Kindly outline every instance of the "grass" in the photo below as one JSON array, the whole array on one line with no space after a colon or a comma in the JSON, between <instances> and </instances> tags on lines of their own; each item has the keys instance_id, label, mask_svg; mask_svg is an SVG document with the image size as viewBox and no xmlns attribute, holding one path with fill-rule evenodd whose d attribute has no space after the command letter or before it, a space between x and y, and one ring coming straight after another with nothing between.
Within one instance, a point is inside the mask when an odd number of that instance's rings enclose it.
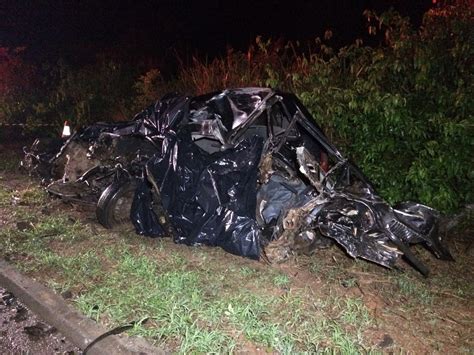
<instances>
[{"instance_id":1,"label":"grass","mask_svg":"<svg viewBox=\"0 0 474 355\"><path fill-rule=\"evenodd\" d=\"M290 283L290 278L285 274L276 274L272 279L272 281L275 286L282 287L287 287Z\"/></svg>"},{"instance_id":2,"label":"grass","mask_svg":"<svg viewBox=\"0 0 474 355\"><path fill-rule=\"evenodd\" d=\"M18 154L4 154L0 160L0 172L16 171L19 167L19 159L17 155ZM6 149L3 146L2 149Z\"/></svg>"},{"instance_id":3,"label":"grass","mask_svg":"<svg viewBox=\"0 0 474 355\"><path fill-rule=\"evenodd\" d=\"M343 322L351 325L360 327L367 326L371 324L371 317L366 307L361 299L355 298L347 298L340 300L339 308L341 309L341 318Z\"/></svg>"},{"instance_id":4,"label":"grass","mask_svg":"<svg viewBox=\"0 0 474 355\"><path fill-rule=\"evenodd\" d=\"M415 304L432 305L434 297L428 285L419 279L413 278L406 274L402 274L394 278L395 283L399 290L400 294L404 296L409 300L415 300Z\"/></svg>"},{"instance_id":5,"label":"grass","mask_svg":"<svg viewBox=\"0 0 474 355\"><path fill-rule=\"evenodd\" d=\"M307 305L294 301L301 298L298 291L290 297L278 297L272 294L270 285L265 285L270 289L256 293L243 288L228 289L225 275L229 270L222 270L218 273L211 273L206 270L189 270L191 265L180 261L176 265L176 256L159 263L147 256L132 254L128 251L116 250L117 268L109 274L100 286L81 296L76 300L78 307L86 314L94 319L110 321L115 325L135 319L149 318L152 326L141 326L134 329L133 334L143 335L169 346L170 343L179 343L178 352L207 352L211 351L228 352L236 349L238 339L243 338L266 350L287 353L295 351L307 351L316 345L315 339L330 339L332 348L340 349L342 339L354 349L359 349L359 345L344 329L346 323L343 318L335 333L333 325L322 325L318 322L319 314L307 315L302 309ZM312 334L314 327L299 328L301 322L308 324L320 324L317 338ZM233 283L244 285L248 276L245 272L243 276L237 276ZM351 302L343 303L342 312ZM289 310L284 315L279 311L283 308ZM348 308L348 314L355 310Z\"/></svg>"},{"instance_id":6,"label":"grass","mask_svg":"<svg viewBox=\"0 0 474 355\"><path fill-rule=\"evenodd\" d=\"M26 184L23 188L13 189L0 184L0 210L10 216L0 230L0 257L5 257L25 272L34 276L59 293L70 292L72 304L89 317L111 328L133 321L137 322L128 334L143 336L151 342L172 352L187 353L275 352L280 353L344 353L377 352L380 329L392 335L401 328L408 333L443 326L440 320L449 318L440 307L445 293L462 288L462 292L454 294L459 302L471 295L472 289L461 282L447 282L445 273L427 281L412 272L396 273L362 262L355 262L336 249L308 258L299 258L295 265L283 268L269 266L226 254L219 249L178 246L167 240L154 240L137 236L132 232L111 233L67 213L43 214L43 210L67 210L60 202L49 199L42 189ZM443 343L438 340L425 340L425 349L443 349ZM387 304L376 310L367 303L375 297L383 298ZM407 343L391 349L412 349L412 344ZM11 196L18 196L23 203L11 204ZM398 319L394 314L407 318L402 322ZM466 340L462 346L468 349L470 343Z\"/></svg>"},{"instance_id":7,"label":"grass","mask_svg":"<svg viewBox=\"0 0 474 355\"><path fill-rule=\"evenodd\" d=\"M7 206L11 206L20 205L29 206L33 205L38 206L44 204L48 196L45 190L40 188L36 186L30 186L20 190L10 189L4 188L0 189L0 206L6 207Z\"/></svg>"},{"instance_id":8,"label":"grass","mask_svg":"<svg viewBox=\"0 0 474 355\"><path fill-rule=\"evenodd\" d=\"M180 353L199 352L230 352L244 349L249 346L272 352L290 353L315 349L345 349L350 345L354 351L361 350L361 340L344 329L352 325L343 316L335 323L321 323L322 311L333 312L329 304L326 309L311 314L310 303L306 303L303 296L304 290L292 290L290 276L273 269L255 268L252 261L243 266L231 265L213 265L205 251L193 251L191 260L186 258L189 249L184 247L177 251L167 252L160 242L150 248L138 243L137 236L123 235L108 236L102 235L90 236L90 227L63 216L39 216L18 206L17 216L29 227L19 231L15 224L0 232L0 246L4 255L23 254L19 264L24 271L38 275L47 273L46 283L60 293L72 290L75 296L72 302L86 315L111 327L133 321L147 319L146 323L139 324L129 333L143 336L160 345ZM341 302L338 309L342 311L352 303ZM95 247L91 249L83 249L84 242ZM30 201L34 207L36 198ZM111 244L111 238L118 238ZM154 256L159 252L159 259Z\"/></svg>"}]
</instances>

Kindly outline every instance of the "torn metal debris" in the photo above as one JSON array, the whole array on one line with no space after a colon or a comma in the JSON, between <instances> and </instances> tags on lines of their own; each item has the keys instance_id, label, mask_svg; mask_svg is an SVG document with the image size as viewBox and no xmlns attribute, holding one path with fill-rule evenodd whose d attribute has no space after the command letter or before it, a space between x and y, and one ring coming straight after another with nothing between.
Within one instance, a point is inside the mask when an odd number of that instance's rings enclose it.
<instances>
[{"instance_id":1,"label":"torn metal debris","mask_svg":"<svg viewBox=\"0 0 474 355\"><path fill-rule=\"evenodd\" d=\"M109 124L97 123L80 131L67 140L56 155L38 152L37 146L26 152L25 165L51 183L47 186L48 191L63 198L96 204L98 221L109 228L131 219L137 233L153 237L170 236L179 244L219 246L231 253L255 259L263 258L280 263L296 252L308 253L336 242L352 257L365 259L390 268L402 255L425 276L429 270L409 249L410 244L422 243L440 259L453 259L437 234L438 212L424 205L406 202L392 207L377 195L369 181L357 167L342 155L327 138L295 95L264 88L241 88L194 97L169 95L140 113L130 122Z\"/></svg>"}]
</instances>

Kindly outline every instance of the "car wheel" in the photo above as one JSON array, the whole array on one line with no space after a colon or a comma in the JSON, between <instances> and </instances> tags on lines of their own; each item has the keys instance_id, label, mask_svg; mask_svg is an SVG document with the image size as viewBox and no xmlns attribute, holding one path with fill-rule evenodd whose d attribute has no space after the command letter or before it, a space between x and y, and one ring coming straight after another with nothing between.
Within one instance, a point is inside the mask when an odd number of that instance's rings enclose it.
<instances>
[{"instance_id":1,"label":"car wheel","mask_svg":"<svg viewBox=\"0 0 474 355\"><path fill-rule=\"evenodd\" d=\"M131 222L130 217L130 212L136 187L136 183L133 181L128 181L124 182L115 182L108 186L102 193L97 204L96 212L97 218L100 224L109 229L124 225Z\"/></svg>"}]
</instances>

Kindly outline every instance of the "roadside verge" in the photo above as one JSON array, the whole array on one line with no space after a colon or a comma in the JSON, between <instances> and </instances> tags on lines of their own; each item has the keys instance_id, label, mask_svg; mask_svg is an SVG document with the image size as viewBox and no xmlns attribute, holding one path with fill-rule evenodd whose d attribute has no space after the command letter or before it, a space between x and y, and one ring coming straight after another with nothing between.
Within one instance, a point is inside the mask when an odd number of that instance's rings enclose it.
<instances>
[{"instance_id":1,"label":"roadside verge","mask_svg":"<svg viewBox=\"0 0 474 355\"><path fill-rule=\"evenodd\" d=\"M0 285L11 292L17 297L32 311L37 314L45 321L56 328L75 345L84 350L95 339L108 331L92 320L82 315L73 309L59 296L50 290L34 280L25 276L5 261L0 258ZM153 347L141 338L132 338L125 335L111 335L95 343L87 352L88 355L99 354L166 354L163 350Z\"/></svg>"}]
</instances>

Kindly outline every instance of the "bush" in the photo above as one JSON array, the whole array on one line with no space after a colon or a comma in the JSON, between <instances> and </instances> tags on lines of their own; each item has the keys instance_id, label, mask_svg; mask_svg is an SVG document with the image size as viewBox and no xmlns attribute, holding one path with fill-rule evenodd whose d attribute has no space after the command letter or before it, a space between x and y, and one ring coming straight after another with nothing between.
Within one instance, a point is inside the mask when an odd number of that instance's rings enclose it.
<instances>
[{"instance_id":1,"label":"bush","mask_svg":"<svg viewBox=\"0 0 474 355\"><path fill-rule=\"evenodd\" d=\"M354 45L341 49L338 54L327 60L314 57L308 65L310 74L299 78L293 83L295 90L319 121L338 143L362 168L378 187L382 195L392 202L408 199L421 201L444 211L452 211L461 205L472 201L473 185L472 155L473 141L472 132L473 102L472 59L474 55L473 10L468 6L451 6L440 9L431 10L426 14L420 32L411 30L408 20L391 11L379 17L372 13L366 13L385 33L386 45L376 48L366 48Z\"/></svg>"},{"instance_id":2,"label":"bush","mask_svg":"<svg viewBox=\"0 0 474 355\"><path fill-rule=\"evenodd\" d=\"M133 105L135 94L133 87L137 71L130 67L111 60L100 58L97 63L76 69L72 68L60 61L53 71L56 84L51 91L49 99L44 106L46 112L54 112L60 122L67 120L71 121L75 126L81 126L99 121L126 120L133 116L135 107Z\"/></svg>"},{"instance_id":3,"label":"bush","mask_svg":"<svg viewBox=\"0 0 474 355\"><path fill-rule=\"evenodd\" d=\"M32 107L38 99L36 92L39 82L38 74L35 67L25 62L22 57L23 48L9 49L11 48L0 47L0 123L24 123L33 112Z\"/></svg>"},{"instance_id":4,"label":"bush","mask_svg":"<svg viewBox=\"0 0 474 355\"><path fill-rule=\"evenodd\" d=\"M363 46L361 40L336 52L327 45L332 33L327 31L324 40L316 39L308 49L297 44L258 38L246 53L231 50L223 57L208 61L195 58L187 65L183 64L173 80L165 80L158 68L150 69L141 75L129 66L101 57L96 64L74 69L62 63L43 72L43 82L33 85L20 80L27 75L36 79L38 71L22 62L16 53L0 51L0 71L9 75L0 75L0 121L21 122L32 120L39 122L55 122L59 127L66 118L77 126L105 120L130 119L135 112L150 104L167 92L176 91L192 95L233 87L248 86L270 86L296 92L332 141L359 165L386 199L393 202L409 199L422 202L447 212L472 202L474 189L472 168L474 92L473 84L474 30L473 9L468 2L459 1L455 6L445 6L426 12L421 30L415 31L407 19L392 11L380 15L366 11L370 34L376 35L382 44L377 47Z\"/></svg>"}]
</instances>

